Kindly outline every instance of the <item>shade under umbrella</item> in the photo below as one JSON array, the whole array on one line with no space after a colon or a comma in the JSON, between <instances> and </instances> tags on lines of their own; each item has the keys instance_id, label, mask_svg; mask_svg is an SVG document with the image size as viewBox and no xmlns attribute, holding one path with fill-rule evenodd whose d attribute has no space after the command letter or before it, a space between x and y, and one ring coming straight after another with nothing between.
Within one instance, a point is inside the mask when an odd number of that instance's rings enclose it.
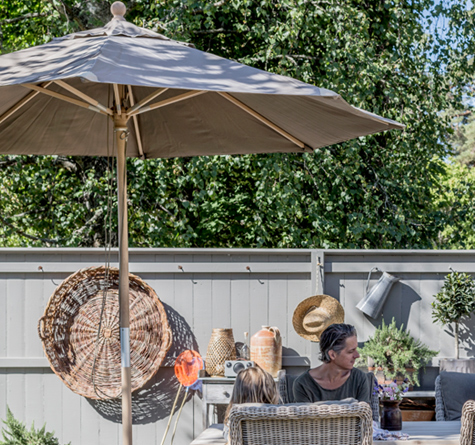
<instances>
[{"instance_id":1,"label":"shade under umbrella","mask_svg":"<svg viewBox=\"0 0 475 445\"><path fill-rule=\"evenodd\" d=\"M117 141L119 229L119 284L124 444L132 444L130 385L128 256L126 182L125 157L166 158L184 156L306 151L389 129L402 129L403 125L351 106L336 93L283 76L273 74L218 57L124 21L125 6L117 1L111 7L115 19L102 28L72 34L43 45L0 56L0 153L7 154L65 155L110 155L108 143L114 131Z\"/></svg>"}]
</instances>

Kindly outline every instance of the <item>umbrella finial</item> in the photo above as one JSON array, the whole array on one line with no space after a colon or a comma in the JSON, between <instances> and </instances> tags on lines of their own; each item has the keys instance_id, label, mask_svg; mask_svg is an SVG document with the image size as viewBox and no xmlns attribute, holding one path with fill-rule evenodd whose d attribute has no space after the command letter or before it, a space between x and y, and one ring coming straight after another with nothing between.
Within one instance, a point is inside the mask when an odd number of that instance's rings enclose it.
<instances>
[{"instance_id":1,"label":"umbrella finial","mask_svg":"<svg viewBox=\"0 0 475 445\"><path fill-rule=\"evenodd\" d=\"M126 6L121 1L117 1L112 4L110 9L115 19L121 20L125 20L123 16L125 15L126 11Z\"/></svg>"}]
</instances>

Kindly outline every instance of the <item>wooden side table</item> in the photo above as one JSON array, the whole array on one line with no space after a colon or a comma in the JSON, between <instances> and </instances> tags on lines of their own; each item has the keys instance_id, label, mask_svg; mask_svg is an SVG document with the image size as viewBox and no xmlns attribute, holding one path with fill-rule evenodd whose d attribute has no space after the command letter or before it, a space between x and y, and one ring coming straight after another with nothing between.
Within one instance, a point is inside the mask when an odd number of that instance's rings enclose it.
<instances>
[{"instance_id":1,"label":"wooden side table","mask_svg":"<svg viewBox=\"0 0 475 445\"><path fill-rule=\"evenodd\" d=\"M229 377L200 377L202 384L202 405L203 429L207 429L210 425L209 416L210 416L209 409L210 405L228 405L232 394L235 378ZM222 422L224 419L216 419Z\"/></svg>"}]
</instances>

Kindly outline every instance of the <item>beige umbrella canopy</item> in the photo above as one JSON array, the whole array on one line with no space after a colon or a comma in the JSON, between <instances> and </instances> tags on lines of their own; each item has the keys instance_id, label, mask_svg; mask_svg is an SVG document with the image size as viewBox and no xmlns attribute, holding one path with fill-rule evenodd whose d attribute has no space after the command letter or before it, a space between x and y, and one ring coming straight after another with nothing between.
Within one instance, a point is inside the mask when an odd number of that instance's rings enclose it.
<instances>
[{"instance_id":1,"label":"beige umbrella canopy","mask_svg":"<svg viewBox=\"0 0 475 445\"><path fill-rule=\"evenodd\" d=\"M279 152L311 152L316 148L391 129L403 129L403 125L351 106L334 92L303 83L294 79L269 73L218 57L124 21L125 6L117 1L112 6L113 20L102 28L71 34L43 45L0 56L0 153L6 154L109 156L108 140L115 133L117 144L119 211L119 282L124 444L132 444L130 382L128 256L125 156L145 158Z\"/></svg>"},{"instance_id":2,"label":"beige umbrella canopy","mask_svg":"<svg viewBox=\"0 0 475 445\"><path fill-rule=\"evenodd\" d=\"M2 153L20 154L107 155L107 119L113 116L115 107L127 119L132 118L126 156L148 158L253 153L308 151L361 136L403 126L395 122L353 107L332 91L309 85L291 78L269 73L203 52L127 22L117 14L112 21L103 28L68 35L41 46L30 48L0 57L0 138L2 142ZM114 98L113 106L108 101L109 95Z\"/></svg>"}]
</instances>

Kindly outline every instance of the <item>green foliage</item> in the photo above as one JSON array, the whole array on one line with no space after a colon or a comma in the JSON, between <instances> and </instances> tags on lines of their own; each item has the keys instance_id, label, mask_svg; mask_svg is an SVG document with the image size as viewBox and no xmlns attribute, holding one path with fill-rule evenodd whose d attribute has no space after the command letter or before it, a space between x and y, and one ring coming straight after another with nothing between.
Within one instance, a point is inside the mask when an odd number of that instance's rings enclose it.
<instances>
[{"instance_id":1,"label":"green foliage","mask_svg":"<svg viewBox=\"0 0 475 445\"><path fill-rule=\"evenodd\" d=\"M402 1L315 1L303 0L263 1L137 0L128 2L127 19L179 40L192 41L199 49L337 91L351 104L407 124L406 131L383 133L316 150L313 154L278 154L139 161L129 161L129 185L130 245L144 247L290 247L315 248L430 248L438 245L440 235L450 223L445 207L434 206L434 194L446 174L441 161L450 150L445 142L451 131L449 118L439 112L449 108L460 109L465 86L473 71L466 58L474 52L473 17L465 0L408 2ZM107 173L99 159L19 157L0 158L1 246L103 246L105 229L116 230L115 207L108 208ZM4 52L44 42L55 36L105 23L109 18L106 0L3 2L0 8ZM430 24L444 17L448 26L442 31ZM31 20L25 14L34 10L40 13ZM422 25L424 15L431 31ZM446 247L451 247L452 238L448 237Z\"/></svg>"},{"instance_id":2,"label":"green foliage","mask_svg":"<svg viewBox=\"0 0 475 445\"><path fill-rule=\"evenodd\" d=\"M464 249L475 249L475 169L469 167L454 161L447 163L446 172L439 186L433 190L433 199L434 207L439 208L442 225L437 238L436 246L439 248Z\"/></svg>"},{"instance_id":3,"label":"green foliage","mask_svg":"<svg viewBox=\"0 0 475 445\"><path fill-rule=\"evenodd\" d=\"M438 351L431 350L419 340L415 340L410 334L410 331L404 329L403 323L398 329L396 321L393 317L391 324L387 325L382 320L382 325L376 329L374 335L367 340L364 345L359 351L361 356L359 360L359 365L365 365L368 358L373 360L376 367L381 367L387 378L392 379L399 375L409 379L412 384L419 385L418 373L431 359L437 355ZM406 368L414 368L413 374L407 372Z\"/></svg>"},{"instance_id":4,"label":"green foliage","mask_svg":"<svg viewBox=\"0 0 475 445\"><path fill-rule=\"evenodd\" d=\"M454 132L449 139L455 151L455 160L461 164L466 166L473 167L475 164L475 116L472 109L469 109L456 113L453 119Z\"/></svg>"},{"instance_id":5,"label":"green foliage","mask_svg":"<svg viewBox=\"0 0 475 445\"><path fill-rule=\"evenodd\" d=\"M436 300L432 302L432 317L435 321L445 325L454 323L455 357L459 359L459 326L460 320L464 317L470 316L475 310L475 283L470 274L453 271L445 277L444 283L440 291L434 296Z\"/></svg>"},{"instance_id":6,"label":"green foliage","mask_svg":"<svg viewBox=\"0 0 475 445\"><path fill-rule=\"evenodd\" d=\"M432 302L432 316L435 321L444 325L454 322L459 322L462 317L470 316L475 310L475 283L473 279L469 274L453 271L446 276L440 292L435 295L435 301Z\"/></svg>"},{"instance_id":7,"label":"green foliage","mask_svg":"<svg viewBox=\"0 0 475 445\"><path fill-rule=\"evenodd\" d=\"M45 425L40 429L35 429L34 424L32 424L30 431L26 428L25 424L15 419L10 409L7 407L7 419L4 421L5 427L2 428L2 432L3 440L0 445L60 445L58 440L54 435L54 431L53 433L45 431Z\"/></svg>"}]
</instances>

